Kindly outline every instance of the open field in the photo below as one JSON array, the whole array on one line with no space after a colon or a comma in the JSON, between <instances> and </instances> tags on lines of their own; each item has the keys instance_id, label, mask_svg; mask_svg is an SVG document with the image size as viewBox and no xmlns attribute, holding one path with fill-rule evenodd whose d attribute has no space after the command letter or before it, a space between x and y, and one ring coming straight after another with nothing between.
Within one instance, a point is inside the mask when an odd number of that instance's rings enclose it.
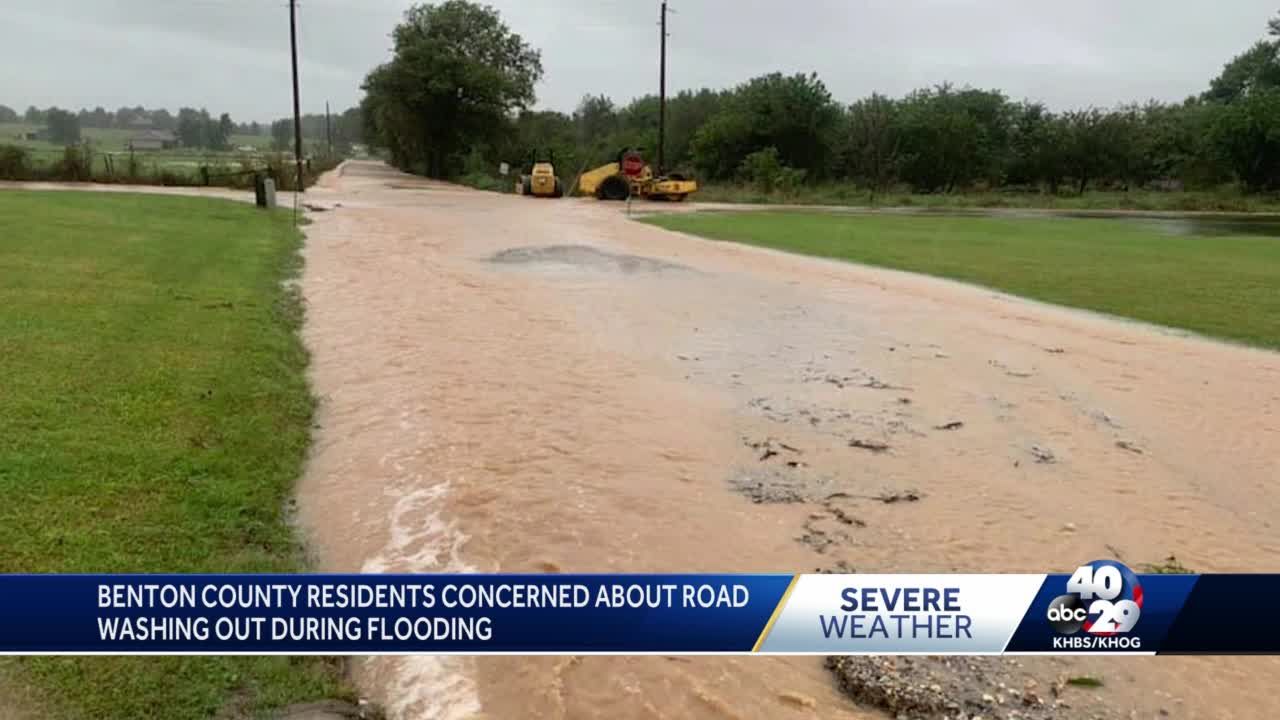
<instances>
[{"instance_id":1,"label":"open field","mask_svg":"<svg viewBox=\"0 0 1280 720\"><path fill-rule=\"evenodd\" d=\"M650 218L648 223L712 238L952 278L1048 302L1099 311L1268 347L1280 346L1280 238L1246 234L1199 234L1195 224L1187 227L1188 234L1175 234L1169 227L1126 220L1063 218L1003 218L853 215L779 212L755 213L704 213Z\"/></svg>"},{"instance_id":2,"label":"open field","mask_svg":"<svg viewBox=\"0 0 1280 720\"><path fill-rule=\"evenodd\" d=\"M82 128L82 139L96 145L100 151L112 152L127 150L127 140L137 132L127 129ZM42 126L31 125L20 123L0 123L0 144L11 144L36 149L61 150L61 146L50 142L26 140L24 136L29 132L40 130ZM265 151L270 149L272 138L268 135L254 135L232 134L229 144L234 148L243 146L250 147ZM193 153L202 152L197 149Z\"/></svg>"},{"instance_id":3,"label":"open field","mask_svg":"<svg viewBox=\"0 0 1280 720\"><path fill-rule=\"evenodd\" d=\"M286 504L307 450L313 405L304 374L307 357L296 334L302 315L298 301L281 283L296 271L300 237L285 214L266 214L239 203L201 199L117 194L0 192L0 378L0 492L6 500L0 511L0 572L285 572L302 568L301 553L286 519ZM25 685L67 717L207 718L234 697L250 710L341 693L339 675L329 661L280 658L189 658L35 658L9 661L3 666L9 682Z\"/></svg>"},{"instance_id":4,"label":"open field","mask_svg":"<svg viewBox=\"0 0 1280 720\"><path fill-rule=\"evenodd\" d=\"M166 150L129 152L127 143L136 131L121 129L82 128L82 140L92 152L93 171L95 176L125 175L131 156L136 164L137 172L143 175L169 173L177 177L195 180L202 166L214 167L216 171L238 171L246 163L261 165L264 161L262 154L270 152L271 140L270 136L232 135L230 144L233 149L219 152L198 148L178 148ZM28 152L34 166L40 168L49 167L63 160L65 147L53 142L27 140L24 135L41 127L24 124L0 124L0 146L10 145L22 148ZM253 147L253 153L242 152L234 148Z\"/></svg>"}]
</instances>

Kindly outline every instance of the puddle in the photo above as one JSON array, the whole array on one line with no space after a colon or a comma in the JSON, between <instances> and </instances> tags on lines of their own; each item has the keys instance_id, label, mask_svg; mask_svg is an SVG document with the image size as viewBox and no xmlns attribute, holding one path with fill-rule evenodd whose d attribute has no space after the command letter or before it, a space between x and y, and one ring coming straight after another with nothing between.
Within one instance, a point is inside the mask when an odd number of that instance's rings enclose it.
<instances>
[{"instance_id":1,"label":"puddle","mask_svg":"<svg viewBox=\"0 0 1280 720\"><path fill-rule=\"evenodd\" d=\"M585 269L626 274L654 273L672 270L687 270L684 266L656 259L632 255L611 253L586 245L557 245L549 246L514 248L501 251L491 257L490 261L498 264L517 265L567 266Z\"/></svg>"}]
</instances>

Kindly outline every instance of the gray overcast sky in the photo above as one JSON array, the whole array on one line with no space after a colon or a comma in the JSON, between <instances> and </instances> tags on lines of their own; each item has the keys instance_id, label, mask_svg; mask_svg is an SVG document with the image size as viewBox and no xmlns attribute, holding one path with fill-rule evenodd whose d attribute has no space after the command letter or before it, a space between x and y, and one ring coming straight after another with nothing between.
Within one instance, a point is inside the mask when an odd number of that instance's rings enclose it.
<instances>
[{"instance_id":1,"label":"gray overcast sky","mask_svg":"<svg viewBox=\"0 0 1280 720\"><path fill-rule=\"evenodd\" d=\"M1280 3L1272 0L864 0L673 0L669 77L673 89L727 86L769 71L817 71L839 100L849 101L874 91L895 95L942 81L1004 89L1011 97L1042 100L1057 108L1149 99L1177 100L1204 89L1223 64L1265 34L1265 25ZM290 113L286 0L0 0L0 102L23 110L27 105L207 107L242 120L279 118ZM658 0L491 0L510 26L543 51L546 76L539 90L539 106L570 111L582 95L604 93L621 102L656 89ZM358 102L363 75L389 55L389 33L410 0L302 0L301 33L304 111L319 111L329 99L337 110Z\"/></svg>"}]
</instances>

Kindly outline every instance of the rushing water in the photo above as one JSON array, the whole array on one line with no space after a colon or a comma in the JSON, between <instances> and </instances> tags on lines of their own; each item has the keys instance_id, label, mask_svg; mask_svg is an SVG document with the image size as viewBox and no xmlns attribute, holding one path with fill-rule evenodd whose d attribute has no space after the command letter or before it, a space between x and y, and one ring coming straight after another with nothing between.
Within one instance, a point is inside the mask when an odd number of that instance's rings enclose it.
<instances>
[{"instance_id":1,"label":"rushing water","mask_svg":"<svg viewBox=\"0 0 1280 720\"><path fill-rule=\"evenodd\" d=\"M646 572L683 571L1036 572L1069 570L1084 560L1117 555L1136 565L1170 555L1199 571L1259 570L1280 558L1274 459L1280 432L1280 357L1051 307L935 279L691 239L629 221L616 208L583 201L541 201L452 189L362 165L307 195L341 205L309 226L304 287L314 386L322 400L314 456L299 492L300 520L310 531L322 569L387 572ZM871 717L842 696L816 658L391 658L364 662L358 680L396 718L704 718ZM1024 660L1015 668L1049 686L1059 674L1106 676L1106 705L1140 710L1140 717L1280 717L1273 659L1166 659L1160 663Z\"/></svg>"}]
</instances>

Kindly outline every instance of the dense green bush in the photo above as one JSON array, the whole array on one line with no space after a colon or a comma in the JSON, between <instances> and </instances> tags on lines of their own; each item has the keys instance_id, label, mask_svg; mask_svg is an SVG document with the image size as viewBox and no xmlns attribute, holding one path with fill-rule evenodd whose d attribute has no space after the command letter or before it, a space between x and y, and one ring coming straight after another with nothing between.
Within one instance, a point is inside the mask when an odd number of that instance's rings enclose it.
<instances>
[{"instance_id":1,"label":"dense green bush","mask_svg":"<svg viewBox=\"0 0 1280 720\"><path fill-rule=\"evenodd\" d=\"M30 154L22 148L11 145L0 145L0 179L7 180L26 180L30 178L32 166Z\"/></svg>"},{"instance_id":2,"label":"dense green bush","mask_svg":"<svg viewBox=\"0 0 1280 720\"><path fill-rule=\"evenodd\" d=\"M751 184L761 193L767 195L777 190L785 195L794 193L803 183L806 175L806 171L788 167L782 163L778 150L772 146L750 154L744 159L739 169L739 176L746 182Z\"/></svg>"}]
</instances>

